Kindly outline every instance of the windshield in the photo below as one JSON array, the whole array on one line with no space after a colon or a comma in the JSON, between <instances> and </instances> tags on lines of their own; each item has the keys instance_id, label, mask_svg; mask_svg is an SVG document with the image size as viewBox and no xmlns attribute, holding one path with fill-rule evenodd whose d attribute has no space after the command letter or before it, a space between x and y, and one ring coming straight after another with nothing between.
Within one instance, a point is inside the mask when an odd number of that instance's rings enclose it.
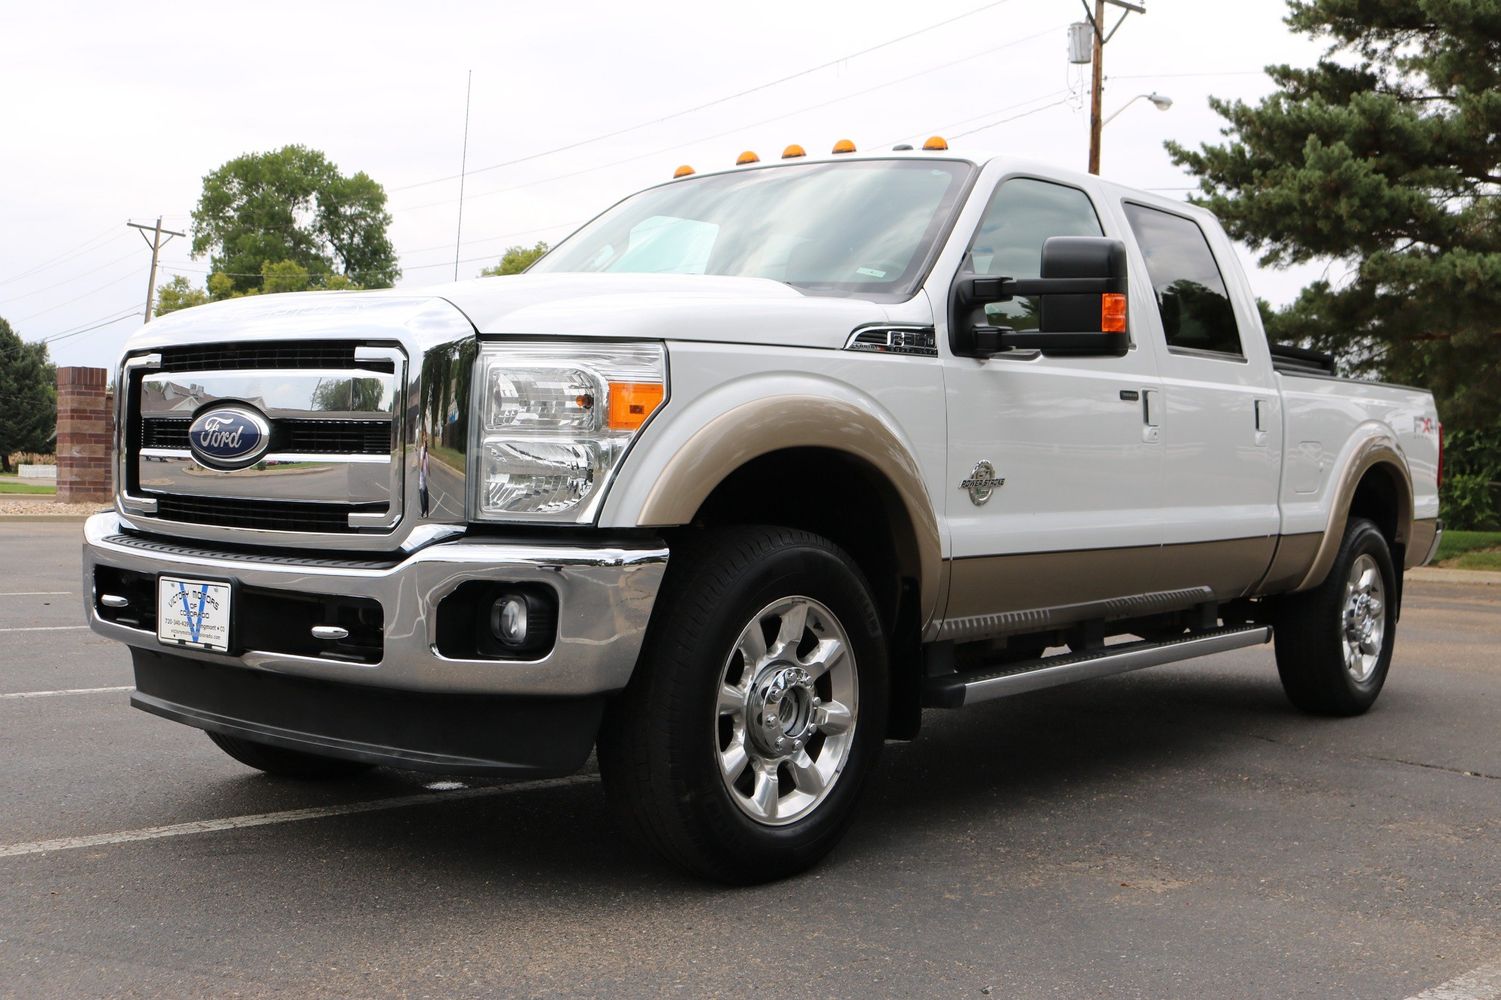
<instances>
[{"instance_id":1,"label":"windshield","mask_svg":"<svg viewBox=\"0 0 1501 1000\"><path fill-rule=\"evenodd\" d=\"M535 273L583 272L700 274L770 278L812 292L861 295L869 293L910 296L921 278L931 250L953 214L974 167L959 161L896 159L786 165L675 181L629 197L567 239L530 269Z\"/></svg>"}]
</instances>

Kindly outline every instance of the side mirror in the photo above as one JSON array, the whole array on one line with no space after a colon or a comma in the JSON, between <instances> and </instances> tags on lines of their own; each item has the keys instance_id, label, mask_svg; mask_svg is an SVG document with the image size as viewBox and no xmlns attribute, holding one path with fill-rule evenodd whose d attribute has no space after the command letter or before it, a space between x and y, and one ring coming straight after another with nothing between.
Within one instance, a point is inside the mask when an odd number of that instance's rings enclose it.
<instances>
[{"instance_id":1,"label":"side mirror","mask_svg":"<svg viewBox=\"0 0 1501 1000\"><path fill-rule=\"evenodd\" d=\"M950 324L951 347L956 355L984 357L1011 350L1039 350L1050 355L1083 356L1125 356L1131 344L1127 332L1127 266L1124 242L1100 237L1050 237L1043 244L1039 279L1018 279L962 274L956 278L951 295ZM1039 305L1039 330L1030 332L972 323L975 307L1009 300L1017 296L1037 297Z\"/></svg>"}]
</instances>

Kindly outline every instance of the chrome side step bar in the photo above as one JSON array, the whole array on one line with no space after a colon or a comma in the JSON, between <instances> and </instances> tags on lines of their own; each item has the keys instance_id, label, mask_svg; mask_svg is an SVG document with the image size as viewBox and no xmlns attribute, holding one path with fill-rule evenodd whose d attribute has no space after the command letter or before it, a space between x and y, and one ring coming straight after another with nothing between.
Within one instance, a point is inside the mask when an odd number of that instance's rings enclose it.
<instances>
[{"instance_id":1,"label":"chrome side step bar","mask_svg":"<svg viewBox=\"0 0 1501 1000\"><path fill-rule=\"evenodd\" d=\"M1268 643L1272 636L1272 627L1263 625L1226 627L1187 635L1163 642L1138 642L1107 647L1084 653L1059 655L1005 665L1001 668L930 677L925 681L924 704L931 707L956 708L992 699L1189 659L1224 651Z\"/></svg>"}]
</instances>

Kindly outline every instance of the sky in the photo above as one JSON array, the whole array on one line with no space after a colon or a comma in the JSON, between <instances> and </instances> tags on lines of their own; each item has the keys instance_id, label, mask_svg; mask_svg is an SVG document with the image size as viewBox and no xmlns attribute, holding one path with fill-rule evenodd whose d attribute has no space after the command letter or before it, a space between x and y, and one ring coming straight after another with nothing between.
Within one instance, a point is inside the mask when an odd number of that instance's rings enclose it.
<instances>
[{"instance_id":1,"label":"sky","mask_svg":"<svg viewBox=\"0 0 1501 1000\"><path fill-rule=\"evenodd\" d=\"M187 232L205 175L236 156L297 143L321 150L346 173L364 170L386 188L405 289L453 279L468 72L473 73L458 277L473 277L510 245L557 240L615 200L667 177L680 163L719 168L749 148L768 158L793 141L819 151L848 136L863 150L945 134L955 148L1007 152L1083 170L1087 156L1088 68L1068 65L1065 26L1084 15L1079 0L759 1L754 4L657 2L316 2L239 4L52 2L6 5L0 43L0 313L27 341L46 340L57 364L111 367L143 314L151 254L132 221ZM1131 14L1105 50L1105 112L1126 108L1104 131L1102 174L1123 183L1185 197L1194 182L1171 164L1163 142L1216 143L1223 122L1208 106L1209 96L1255 101L1272 90L1264 65L1312 63L1321 46L1285 28L1286 0L1145 0L1146 14ZM1261 270L1243 250L1258 295L1283 305L1323 269ZM180 273L201 287L209 267L181 237L164 248L158 286ZM1131 98L1153 91L1173 98L1166 112Z\"/></svg>"}]
</instances>

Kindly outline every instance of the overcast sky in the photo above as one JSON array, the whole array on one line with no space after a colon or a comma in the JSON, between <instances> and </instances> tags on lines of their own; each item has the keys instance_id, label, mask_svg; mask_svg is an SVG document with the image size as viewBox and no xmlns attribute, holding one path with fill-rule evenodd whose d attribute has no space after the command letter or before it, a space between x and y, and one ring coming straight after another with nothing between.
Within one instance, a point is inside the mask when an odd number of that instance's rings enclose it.
<instances>
[{"instance_id":1,"label":"overcast sky","mask_svg":"<svg viewBox=\"0 0 1501 1000\"><path fill-rule=\"evenodd\" d=\"M759 1L753 4L577 0L553 4L412 2L208 4L50 2L7 5L0 47L0 312L27 340L49 339L58 364L112 366L144 307L150 253L128 220L187 231L204 175L237 155L299 143L322 150L346 173L364 169L387 189L405 288L452 279L467 70L474 74L459 276L472 277L510 244L556 239L623 195L668 176L676 165L727 166L743 148L771 156L792 141L820 151L844 136L866 149L945 133L956 148L1010 151L1082 170L1087 154L1087 77L1067 63L1065 26L1083 15L1079 0ZM1216 140L1221 121L1206 106L1209 95L1253 100L1271 90L1263 65L1311 62L1319 47L1287 32L1284 0L1146 0L1147 14L1130 16L1106 51L1106 113L1142 92L1160 91L1176 102L1167 113L1139 100L1105 130L1103 173L1124 183L1181 194L1192 182L1173 167L1161 145L1168 138L1192 144ZM159 285L179 273L201 286L209 266L180 238L166 246ZM1316 270L1254 273L1257 292L1277 304L1288 302Z\"/></svg>"}]
</instances>

